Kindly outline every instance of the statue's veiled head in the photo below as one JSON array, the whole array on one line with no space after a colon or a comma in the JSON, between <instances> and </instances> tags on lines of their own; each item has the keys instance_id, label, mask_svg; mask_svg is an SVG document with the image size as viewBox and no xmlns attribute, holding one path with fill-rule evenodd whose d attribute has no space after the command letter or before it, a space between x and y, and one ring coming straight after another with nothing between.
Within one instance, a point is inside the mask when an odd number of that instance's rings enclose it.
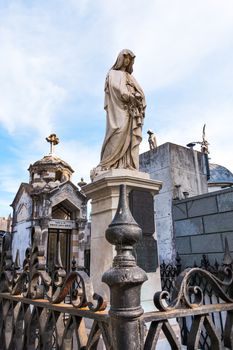
<instances>
[{"instance_id":1,"label":"statue's veiled head","mask_svg":"<svg viewBox=\"0 0 233 350\"><path fill-rule=\"evenodd\" d=\"M134 53L131 50L127 49L123 49L119 54L115 63L114 64L111 69L116 70L121 70L124 65L125 58L128 57L130 60L129 64L125 67L125 71L126 71L131 74L133 71L133 65L135 57Z\"/></svg>"}]
</instances>

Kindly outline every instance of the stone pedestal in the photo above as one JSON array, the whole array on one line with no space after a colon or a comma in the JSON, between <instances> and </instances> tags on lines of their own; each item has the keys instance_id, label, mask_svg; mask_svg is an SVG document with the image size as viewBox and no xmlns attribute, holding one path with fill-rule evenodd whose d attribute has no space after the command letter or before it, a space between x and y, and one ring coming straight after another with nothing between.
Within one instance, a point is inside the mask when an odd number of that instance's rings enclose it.
<instances>
[{"instance_id":1,"label":"stone pedestal","mask_svg":"<svg viewBox=\"0 0 233 350\"><path fill-rule=\"evenodd\" d=\"M95 291L103 295L109 301L109 291L107 286L103 283L101 281L103 273L111 267L115 253L113 246L108 243L105 237L105 231L115 215L118 204L119 196L119 185L124 183L127 187L127 194L129 194L131 190L147 190L153 195L158 193L162 185L160 181L151 180L147 173L122 169L114 169L102 172L97 176L95 177L93 182L87 185L82 187L82 189L88 199L91 199L92 208L91 215L91 262L90 267L91 277ZM148 281L143 284L142 291L142 304L145 310L151 310L151 303L155 291L161 290L160 275L159 267L155 272L147 273L148 277ZM154 237L156 240L156 232Z\"/></svg>"}]
</instances>

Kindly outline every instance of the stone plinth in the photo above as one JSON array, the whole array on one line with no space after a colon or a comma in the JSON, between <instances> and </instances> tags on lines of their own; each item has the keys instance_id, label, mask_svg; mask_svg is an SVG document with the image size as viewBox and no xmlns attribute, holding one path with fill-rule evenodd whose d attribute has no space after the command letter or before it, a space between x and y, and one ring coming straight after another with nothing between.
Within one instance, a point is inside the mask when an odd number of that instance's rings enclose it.
<instances>
[{"instance_id":1,"label":"stone plinth","mask_svg":"<svg viewBox=\"0 0 233 350\"><path fill-rule=\"evenodd\" d=\"M88 199L91 199L92 208L91 215L91 265L90 263L91 277L95 291L103 295L104 291L104 297L109 301L109 291L107 286L103 283L101 281L103 273L111 267L115 252L114 248L107 241L105 237L105 231L115 215L118 204L119 196L119 184L126 184L127 188L127 195L133 189L150 191L153 196L158 193L162 185L160 181L151 180L149 174L136 171L120 169L113 169L101 173L95 177L93 182L87 185L82 187L82 189ZM142 299L144 308L147 309L147 300L149 304L153 298L154 292L161 289L160 276L159 267L156 272L148 273L148 281L144 283L142 290Z\"/></svg>"}]
</instances>

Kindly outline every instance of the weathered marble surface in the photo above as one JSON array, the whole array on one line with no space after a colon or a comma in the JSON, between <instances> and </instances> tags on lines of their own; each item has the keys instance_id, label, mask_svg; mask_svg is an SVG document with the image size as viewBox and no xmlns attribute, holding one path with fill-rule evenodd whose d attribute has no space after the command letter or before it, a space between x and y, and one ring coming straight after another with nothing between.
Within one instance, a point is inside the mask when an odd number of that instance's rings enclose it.
<instances>
[{"instance_id":1,"label":"weathered marble surface","mask_svg":"<svg viewBox=\"0 0 233 350\"><path fill-rule=\"evenodd\" d=\"M101 161L99 165L101 170L106 170L112 168L135 169L139 169L139 145L142 139L142 128L146 104L144 94L142 89L132 75L134 61L135 55L129 50L125 49L120 52L115 63L108 73L106 78L105 89L105 108L107 115L106 133L101 152Z\"/></svg>"}]
</instances>

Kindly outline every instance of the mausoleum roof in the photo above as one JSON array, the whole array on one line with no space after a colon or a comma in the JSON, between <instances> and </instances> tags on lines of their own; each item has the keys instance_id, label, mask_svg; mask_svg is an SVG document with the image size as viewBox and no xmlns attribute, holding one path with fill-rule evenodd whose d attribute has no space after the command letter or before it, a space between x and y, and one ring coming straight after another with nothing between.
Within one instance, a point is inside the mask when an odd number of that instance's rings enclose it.
<instances>
[{"instance_id":1,"label":"mausoleum roof","mask_svg":"<svg viewBox=\"0 0 233 350\"><path fill-rule=\"evenodd\" d=\"M74 171L70 165L66 162L57 156L53 154L50 154L43 157L43 158L37 161L31 165L30 164L29 171L31 167L35 167L46 166L57 166L59 165L63 167L67 168L73 173Z\"/></svg>"},{"instance_id":2,"label":"mausoleum roof","mask_svg":"<svg viewBox=\"0 0 233 350\"><path fill-rule=\"evenodd\" d=\"M210 184L214 184L233 185L233 175L230 170L229 171L226 167L216 164L211 164L209 165L210 169L210 178L208 182Z\"/></svg>"}]
</instances>

